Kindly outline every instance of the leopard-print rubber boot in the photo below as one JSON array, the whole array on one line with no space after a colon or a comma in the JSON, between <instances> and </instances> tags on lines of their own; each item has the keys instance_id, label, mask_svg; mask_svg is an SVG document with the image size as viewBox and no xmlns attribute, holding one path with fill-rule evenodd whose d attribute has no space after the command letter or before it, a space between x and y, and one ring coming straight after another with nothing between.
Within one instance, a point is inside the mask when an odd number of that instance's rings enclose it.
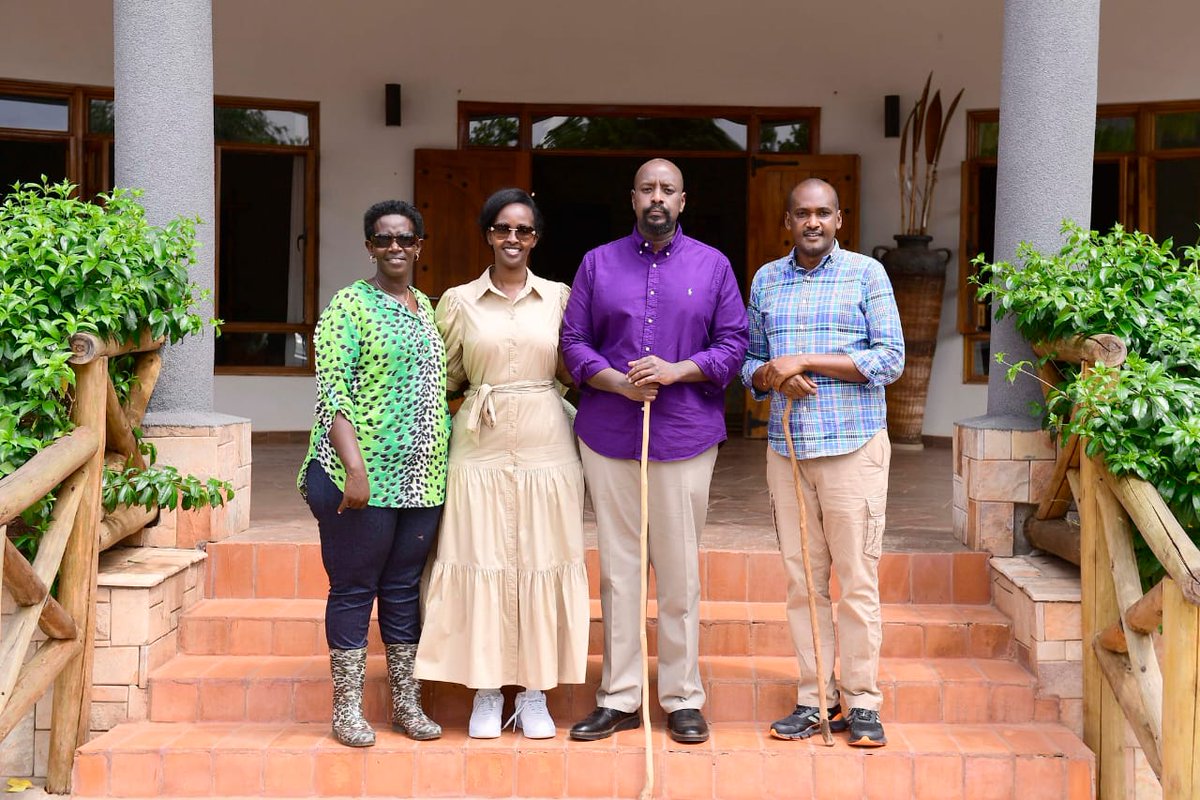
<instances>
[{"instance_id":1,"label":"leopard-print rubber boot","mask_svg":"<svg viewBox=\"0 0 1200 800\"><path fill-rule=\"evenodd\" d=\"M375 745L375 733L364 717L362 709L367 652L366 647L349 650L330 649L330 659L333 690L332 734L340 744L352 747L364 747Z\"/></svg>"},{"instance_id":2,"label":"leopard-print rubber boot","mask_svg":"<svg viewBox=\"0 0 1200 800\"><path fill-rule=\"evenodd\" d=\"M417 644L386 644L385 649L393 705L392 730L403 733L415 740L431 740L441 737L443 728L427 716L421 705L421 682L413 676Z\"/></svg>"}]
</instances>

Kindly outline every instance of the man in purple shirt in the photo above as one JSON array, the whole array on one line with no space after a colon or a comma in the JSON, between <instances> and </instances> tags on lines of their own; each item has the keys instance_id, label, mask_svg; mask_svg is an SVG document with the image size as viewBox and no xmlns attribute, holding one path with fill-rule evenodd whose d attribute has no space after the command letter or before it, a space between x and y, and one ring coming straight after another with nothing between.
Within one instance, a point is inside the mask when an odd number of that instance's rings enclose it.
<instances>
[{"instance_id":1,"label":"man in purple shirt","mask_svg":"<svg viewBox=\"0 0 1200 800\"><path fill-rule=\"evenodd\" d=\"M710 733L700 710L706 700L699 672L699 593L698 539L706 520L709 487L719 443L725 439L724 390L737 375L748 344L747 318L731 263L720 252L683 234L677 223L686 201L680 170L669 161L654 158L638 170L631 195L637 226L631 235L586 253L576 276L562 327L562 357L582 393L575 426L597 522L605 641L604 661L596 709L571 729L572 739L601 740L620 730L638 727L642 689L640 661L640 457L643 401L652 400L649 451L649 554L657 582L659 702L668 713L668 733L678 742L706 742Z\"/></svg>"}]
</instances>

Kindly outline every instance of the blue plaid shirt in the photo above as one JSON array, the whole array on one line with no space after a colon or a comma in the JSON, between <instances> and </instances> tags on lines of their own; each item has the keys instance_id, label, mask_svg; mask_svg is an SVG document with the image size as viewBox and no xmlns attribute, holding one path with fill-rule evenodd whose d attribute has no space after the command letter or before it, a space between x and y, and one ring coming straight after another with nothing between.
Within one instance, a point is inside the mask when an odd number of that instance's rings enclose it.
<instances>
[{"instance_id":1,"label":"blue plaid shirt","mask_svg":"<svg viewBox=\"0 0 1200 800\"><path fill-rule=\"evenodd\" d=\"M835 242L834 249L813 270L806 270L794 260L794 252L760 268L753 279L748 310L750 342L740 376L758 400L772 397L767 438L772 449L785 457L788 453L781 423L787 397L777 392L758 392L752 385L752 375L761 365L778 356L803 353L848 355L868 382L854 383L810 373L818 393L794 402L790 426L797 457L804 459L848 453L858 449L886 425L885 386L898 379L904 367L904 341L892 287L881 263L867 256L840 249Z\"/></svg>"}]
</instances>

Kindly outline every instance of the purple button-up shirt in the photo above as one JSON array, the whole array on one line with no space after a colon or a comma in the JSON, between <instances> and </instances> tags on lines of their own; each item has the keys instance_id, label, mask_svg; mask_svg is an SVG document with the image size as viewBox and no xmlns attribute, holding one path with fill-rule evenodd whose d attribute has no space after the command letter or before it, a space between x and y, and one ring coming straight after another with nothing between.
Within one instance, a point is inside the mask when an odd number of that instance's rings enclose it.
<instances>
[{"instance_id":1,"label":"purple button-up shirt","mask_svg":"<svg viewBox=\"0 0 1200 800\"><path fill-rule=\"evenodd\" d=\"M688 359L695 362L708 380L664 386L651 405L649 459L669 462L693 457L725 439L724 390L736 375L748 346L748 324L737 282L728 259L717 250L687 236L679 228L671 242L658 252L635 230L632 235L587 252L576 275L563 321L561 342L564 362L582 393L574 431L589 448L609 458L639 459L641 447L641 404L616 393L596 390L585 382L608 366L626 374L629 362L652 354L672 363Z\"/></svg>"}]
</instances>

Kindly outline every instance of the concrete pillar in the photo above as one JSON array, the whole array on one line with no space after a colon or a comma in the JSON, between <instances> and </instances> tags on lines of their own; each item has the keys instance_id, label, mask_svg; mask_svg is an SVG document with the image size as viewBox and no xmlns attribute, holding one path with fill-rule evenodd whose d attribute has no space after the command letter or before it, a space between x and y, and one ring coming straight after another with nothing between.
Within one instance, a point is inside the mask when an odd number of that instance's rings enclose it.
<instances>
[{"instance_id":1,"label":"concrete pillar","mask_svg":"<svg viewBox=\"0 0 1200 800\"><path fill-rule=\"evenodd\" d=\"M1090 221L1097 85L1100 0L1006 0L1003 33L995 251L996 259L1016 264L1017 245L1026 240L1045 253L1062 248L1061 223L1067 217L1087 227ZM1041 385L1032 378L1020 375L1015 383L1008 383L1005 368L991 364L986 415L956 422L954 460L954 527L966 546L1004 556L1028 551L1021 524L1042 497L1054 467L1055 447L1030 412L1031 404L1042 401ZM1015 329L1012 319L992 320L991 353L1005 352L1010 363L1033 358L1032 350Z\"/></svg>"},{"instance_id":2,"label":"concrete pillar","mask_svg":"<svg viewBox=\"0 0 1200 800\"><path fill-rule=\"evenodd\" d=\"M997 259L1014 262L1017 245L1026 240L1044 252L1058 251L1062 244L1060 225L1068 217L1086 227L1090 222L1097 86L1100 0L1006 0L1003 37L997 189L995 252ZM988 416L1027 415L1030 403L1041 399L1040 387L1030 378L1009 385L1004 369L992 364L988 387ZM993 320L990 351L1008 353L1010 362L1033 357L1010 319Z\"/></svg>"},{"instance_id":3,"label":"concrete pillar","mask_svg":"<svg viewBox=\"0 0 1200 800\"><path fill-rule=\"evenodd\" d=\"M178 216L199 217L197 260L189 267L190 280L203 290L214 288L215 238L212 8L210 0L114 0L115 177L117 186L144 189L142 200L150 222L159 226ZM213 379L214 345L212 331L207 328L203 335L192 336L165 349L163 368L149 408L155 416L167 415L178 424L193 414L205 417L213 410ZM213 316L212 300L206 300L196 309L206 320Z\"/></svg>"},{"instance_id":4,"label":"concrete pillar","mask_svg":"<svg viewBox=\"0 0 1200 800\"><path fill-rule=\"evenodd\" d=\"M115 185L145 190L141 199L150 222L159 226L179 216L199 218L197 259L189 266L189 278L201 291L214 289L216 227L214 149L212 0L114 0ZM234 499L219 508L162 512L158 524L142 533L143 545L191 548L201 541L218 540L249 526L251 454L250 420L214 413L214 340L211 328L165 349L163 365L143 426L145 438L156 445L160 463L176 466L182 473L228 480L236 491ZM195 310L206 320L213 317L212 299L201 302Z\"/></svg>"}]
</instances>

